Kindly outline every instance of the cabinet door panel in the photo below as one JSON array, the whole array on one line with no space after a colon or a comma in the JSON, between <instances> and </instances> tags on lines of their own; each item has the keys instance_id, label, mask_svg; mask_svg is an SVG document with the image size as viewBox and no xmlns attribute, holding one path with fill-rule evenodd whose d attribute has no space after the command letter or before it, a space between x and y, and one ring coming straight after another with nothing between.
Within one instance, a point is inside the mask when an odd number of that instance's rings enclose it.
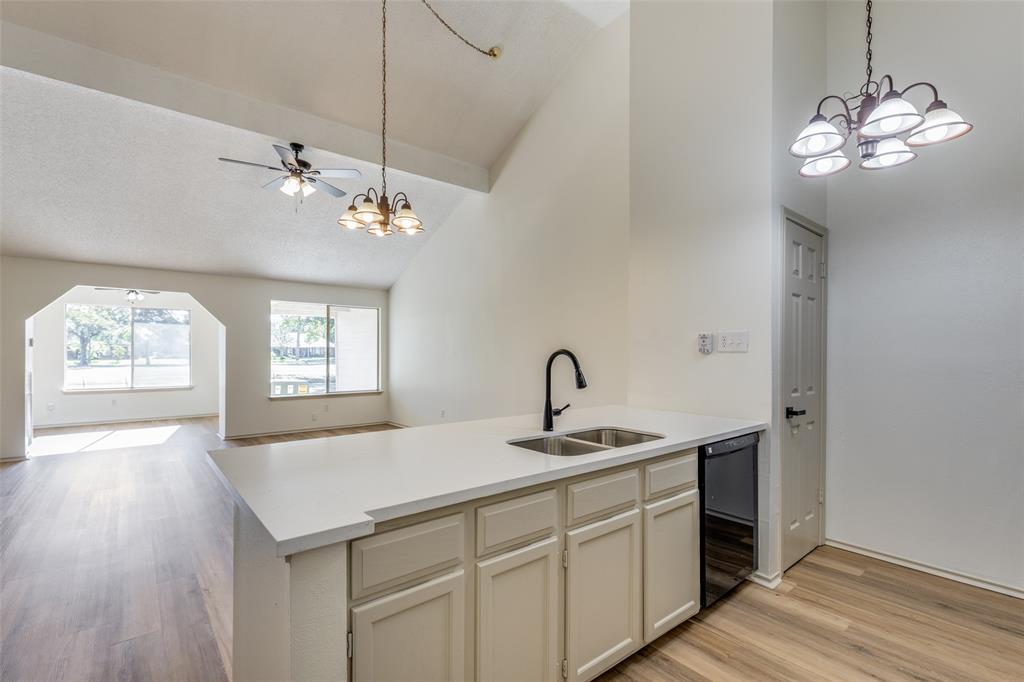
<instances>
[{"instance_id":1,"label":"cabinet door panel","mask_svg":"<svg viewBox=\"0 0 1024 682\"><path fill-rule=\"evenodd\" d=\"M558 646L558 575L560 560L559 546L556 537L477 563L478 586L477 661L479 680L520 680L553 681L559 673Z\"/></svg>"},{"instance_id":2,"label":"cabinet door panel","mask_svg":"<svg viewBox=\"0 0 1024 682\"><path fill-rule=\"evenodd\" d=\"M697 489L644 506L644 634L646 643L652 641L699 611L700 584L699 499Z\"/></svg>"},{"instance_id":3,"label":"cabinet door panel","mask_svg":"<svg viewBox=\"0 0 1024 682\"><path fill-rule=\"evenodd\" d=\"M632 652L641 644L642 633L641 554L641 514L638 508L566 533L568 567L566 578L566 598L568 681L585 682L607 669Z\"/></svg>"},{"instance_id":4,"label":"cabinet door panel","mask_svg":"<svg viewBox=\"0 0 1024 682\"><path fill-rule=\"evenodd\" d=\"M353 678L357 681L460 681L464 679L465 655L464 571L460 570L431 581L375 600L352 609L353 655Z\"/></svg>"}]
</instances>

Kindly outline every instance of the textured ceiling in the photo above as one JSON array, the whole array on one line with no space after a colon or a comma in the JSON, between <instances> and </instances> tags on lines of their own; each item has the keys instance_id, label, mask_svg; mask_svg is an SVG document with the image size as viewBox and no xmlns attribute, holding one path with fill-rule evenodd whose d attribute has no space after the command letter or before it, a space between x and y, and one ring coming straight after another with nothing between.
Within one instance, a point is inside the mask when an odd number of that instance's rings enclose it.
<instances>
[{"instance_id":1,"label":"textured ceiling","mask_svg":"<svg viewBox=\"0 0 1024 682\"><path fill-rule=\"evenodd\" d=\"M371 287L388 287L468 191L403 172L388 173L391 187L407 191L428 231L416 237L397 236L385 239L340 229L335 222L349 202L317 192L305 200L296 214L291 197L259 187L275 176L271 171L219 162L221 156L274 164L273 138L7 68L0 68L0 229L0 248L5 254ZM338 180L333 183L352 194L379 180L379 167L310 148L305 155L316 167L355 167L364 173L362 181Z\"/></svg>"},{"instance_id":2,"label":"textured ceiling","mask_svg":"<svg viewBox=\"0 0 1024 682\"><path fill-rule=\"evenodd\" d=\"M133 1L5 1L1 7L4 20L267 102L374 132L379 129L380 3L361 0L236 2L231 0ZM431 0L435 8L458 30L482 46L502 45L504 54L497 62L477 54L450 35L418 0L395 0L388 6L389 134L396 140L486 168L491 166L551 90L571 58L594 33L626 10L626 0Z\"/></svg>"}]
</instances>

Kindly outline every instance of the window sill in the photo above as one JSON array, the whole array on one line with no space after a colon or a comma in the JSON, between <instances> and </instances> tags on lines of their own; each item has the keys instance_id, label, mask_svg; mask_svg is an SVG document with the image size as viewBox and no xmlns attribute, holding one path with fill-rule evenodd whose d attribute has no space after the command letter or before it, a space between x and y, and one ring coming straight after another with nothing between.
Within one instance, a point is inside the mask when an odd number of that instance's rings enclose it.
<instances>
[{"instance_id":1,"label":"window sill","mask_svg":"<svg viewBox=\"0 0 1024 682\"><path fill-rule=\"evenodd\" d=\"M270 395L266 397L272 401L282 400L326 398L353 396L361 396L380 395L384 393L381 389L376 390L354 391L311 394L277 395Z\"/></svg>"},{"instance_id":2,"label":"window sill","mask_svg":"<svg viewBox=\"0 0 1024 682\"><path fill-rule=\"evenodd\" d=\"M67 395L82 394L126 393L164 392L167 391L189 391L194 389L193 385L187 386L161 387L116 388L76 389L62 389L62 393Z\"/></svg>"}]
</instances>

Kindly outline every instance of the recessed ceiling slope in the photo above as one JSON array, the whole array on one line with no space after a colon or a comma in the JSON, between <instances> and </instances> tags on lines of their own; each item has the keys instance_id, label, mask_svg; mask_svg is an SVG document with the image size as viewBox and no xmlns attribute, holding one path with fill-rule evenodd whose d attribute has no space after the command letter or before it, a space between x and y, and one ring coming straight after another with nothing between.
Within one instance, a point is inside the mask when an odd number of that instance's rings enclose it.
<instances>
[{"instance_id":1,"label":"recessed ceiling slope","mask_svg":"<svg viewBox=\"0 0 1024 682\"><path fill-rule=\"evenodd\" d=\"M377 131L379 116L379 4L374 2L285 2L179 1L4 1L3 20L247 96L369 131ZM574 54L601 27L626 11L625 0L496 1L432 0L432 5L460 32L482 44L503 46L502 58L494 61L472 51L448 33L419 1L395 3L389 15L389 134L397 141L488 169L549 93Z\"/></svg>"},{"instance_id":2,"label":"recessed ceiling slope","mask_svg":"<svg viewBox=\"0 0 1024 682\"><path fill-rule=\"evenodd\" d=\"M279 192L260 189L260 185L274 177L273 171L219 162L219 155L250 159L272 158L271 143L287 142L153 106L6 68L0 68L0 176L1 248L4 254L380 288L389 287L435 230L403 240L376 240L339 228L336 221L348 204L319 192L305 199L296 214L293 200ZM440 227L468 190L395 170L394 176L419 197L416 210L428 225ZM379 173L379 166L309 148L304 156L318 166L359 169L367 178ZM354 194L356 180L336 180L334 184Z\"/></svg>"}]
</instances>

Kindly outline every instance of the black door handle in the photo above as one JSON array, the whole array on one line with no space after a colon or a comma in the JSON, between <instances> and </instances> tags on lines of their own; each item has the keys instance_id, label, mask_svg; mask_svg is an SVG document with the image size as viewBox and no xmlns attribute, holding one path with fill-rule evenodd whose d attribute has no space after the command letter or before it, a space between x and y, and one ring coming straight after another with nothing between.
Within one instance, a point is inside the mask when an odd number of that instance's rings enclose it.
<instances>
[{"instance_id":1,"label":"black door handle","mask_svg":"<svg viewBox=\"0 0 1024 682\"><path fill-rule=\"evenodd\" d=\"M785 410L786 419L792 419L793 417L805 415L807 410L796 410L788 405Z\"/></svg>"}]
</instances>

